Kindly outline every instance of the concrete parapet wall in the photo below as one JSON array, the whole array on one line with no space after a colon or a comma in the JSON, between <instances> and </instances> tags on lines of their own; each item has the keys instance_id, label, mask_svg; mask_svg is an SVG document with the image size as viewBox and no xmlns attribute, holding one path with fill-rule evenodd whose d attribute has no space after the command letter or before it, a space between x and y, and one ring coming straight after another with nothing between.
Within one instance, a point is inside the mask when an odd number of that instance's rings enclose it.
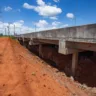
<instances>
[{"instance_id":1,"label":"concrete parapet wall","mask_svg":"<svg viewBox=\"0 0 96 96\"><path fill-rule=\"evenodd\" d=\"M56 39L57 40L62 39L74 41L73 40L79 41L77 40L81 41L79 40L83 41L86 40L90 40L91 42L96 41L96 24L91 24L89 25L80 26L72 27L65 28L50 30L44 31L36 32L25 34L19 35L20 37L25 38L30 38L31 39L36 38L47 39L51 39L55 40Z\"/></svg>"}]
</instances>

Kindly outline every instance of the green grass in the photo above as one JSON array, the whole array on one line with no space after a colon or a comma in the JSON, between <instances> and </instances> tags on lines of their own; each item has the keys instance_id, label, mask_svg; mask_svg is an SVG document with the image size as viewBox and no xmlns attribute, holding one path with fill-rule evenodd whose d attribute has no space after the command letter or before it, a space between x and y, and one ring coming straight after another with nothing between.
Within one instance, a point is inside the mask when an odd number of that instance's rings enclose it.
<instances>
[{"instance_id":1,"label":"green grass","mask_svg":"<svg viewBox=\"0 0 96 96\"><path fill-rule=\"evenodd\" d=\"M13 36L9 36L5 35L0 35L0 37L9 37L13 39L17 39Z\"/></svg>"}]
</instances>

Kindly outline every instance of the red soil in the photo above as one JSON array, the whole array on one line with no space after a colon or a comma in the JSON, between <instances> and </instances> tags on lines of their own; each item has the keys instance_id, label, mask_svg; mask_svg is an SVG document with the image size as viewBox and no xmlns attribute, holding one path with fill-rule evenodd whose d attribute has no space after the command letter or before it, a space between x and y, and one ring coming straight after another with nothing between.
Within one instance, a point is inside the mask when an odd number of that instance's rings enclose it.
<instances>
[{"instance_id":1,"label":"red soil","mask_svg":"<svg viewBox=\"0 0 96 96\"><path fill-rule=\"evenodd\" d=\"M45 69L42 64L43 63L42 60L38 59L38 57L33 54L31 54L28 50L23 47L16 41L9 38L0 38L0 96L88 96L82 93L82 95L78 94L80 95L72 94L72 93L66 86L62 86L54 79L50 73L50 72L45 71ZM73 90L77 89L75 87L71 87L74 85L70 86L69 87ZM73 89L74 88L76 89Z\"/></svg>"}]
</instances>

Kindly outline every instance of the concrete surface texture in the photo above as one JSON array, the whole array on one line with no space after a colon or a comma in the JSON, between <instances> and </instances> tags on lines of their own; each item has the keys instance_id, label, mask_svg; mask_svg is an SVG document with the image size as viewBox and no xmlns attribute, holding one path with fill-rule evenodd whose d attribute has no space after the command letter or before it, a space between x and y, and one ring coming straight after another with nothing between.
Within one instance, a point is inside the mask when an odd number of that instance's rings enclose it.
<instances>
[{"instance_id":1,"label":"concrete surface texture","mask_svg":"<svg viewBox=\"0 0 96 96\"><path fill-rule=\"evenodd\" d=\"M81 41L79 40L84 41L88 41L86 40L95 42L96 34L96 24L89 24L91 25L87 25L72 27L58 29L48 30L39 32L35 32L26 34L18 35L18 37L29 38L33 39L34 38L50 39L54 39L53 40L55 39L60 40L60 39L75 41L73 40L78 41L78 40Z\"/></svg>"}]
</instances>

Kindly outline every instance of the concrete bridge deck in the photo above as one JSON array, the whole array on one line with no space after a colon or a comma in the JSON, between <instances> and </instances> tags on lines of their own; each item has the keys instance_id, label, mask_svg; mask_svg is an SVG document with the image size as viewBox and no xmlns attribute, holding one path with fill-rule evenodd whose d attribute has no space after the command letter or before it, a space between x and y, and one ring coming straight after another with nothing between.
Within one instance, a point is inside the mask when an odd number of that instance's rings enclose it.
<instances>
[{"instance_id":1,"label":"concrete bridge deck","mask_svg":"<svg viewBox=\"0 0 96 96\"><path fill-rule=\"evenodd\" d=\"M90 24L88 25L78 26L65 28L57 29L43 31L39 32L34 32L32 33L22 34L15 37L18 38L18 39L23 41L24 42L28 42L30 46L31 45L40 45L40 48L38 49L41 49L43 44L51 44L58 45L59 49L58 48L58 52L65 55L69 54L73 54L72 65L72 72L74 76L75 72L75 71L78 60L78 52L84 51L85 50L96 51L96 24Z\"/></svg>"}]
</instances>

